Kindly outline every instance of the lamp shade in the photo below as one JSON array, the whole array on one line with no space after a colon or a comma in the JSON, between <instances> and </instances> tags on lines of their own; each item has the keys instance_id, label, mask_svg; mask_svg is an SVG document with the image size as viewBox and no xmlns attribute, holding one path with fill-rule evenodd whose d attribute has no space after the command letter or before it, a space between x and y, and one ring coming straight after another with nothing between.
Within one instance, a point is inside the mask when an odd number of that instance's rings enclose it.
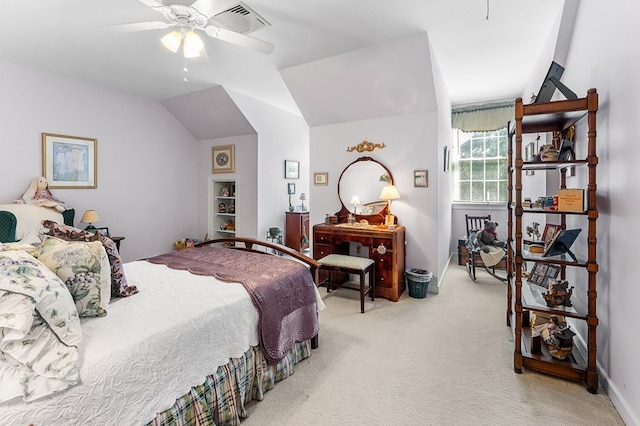
<instances>
[{"instance_id":1,"label":"lamp shade","mask_svg":"<svg viewBox=\"0 0 640 426\"><path fill-rule=\"evenodd\" d=\"M89 210L85 211L81 219L81 222L91 224L101 220L100 219L96 211L97 210Z\"/></svg>"},{"instance_id":2,"label":"lamp shade","mask_svg":"<svg viewBox=\"0 0 640 426\"><path fill-rule=\"evenodd\" d=\"M168 49L173 52L177 52L181 44L182 40L182 36L179 31L175 30L161 38L161 43Z\"/></svg>"},{"instance_id":3,"label":"lamp shade","mask_svg":"<svg viewBox=\"0 0 640 426\"><path fill-rule=\"evenodd\" d=\"M193 31L189 31L184 34L184 57L189 58L200 57L201 53L204 48L204 44L200 36Z\"/></svg>"},{"instance_id":4,"label":"lamp shade","mask_svg":"<svg viewBox=\"0 0 640 426\"><path fill-rule=\"evenodd\" d=\"M386 201L390 200L399 199L400 197L399 193L394 185L387 185L385 186L384 186L380 196L380 200L384 200Z\"/></svg>"},{"instance_id":5,"label":"lamp shade","mask_svg":"<svg viewBox=\"0 0 640 426\"><path fill-rule=\"evenodd\" d=\"M358 195L354 195L351 200L350 203L350 204L355 205L360 205L361 203Z\"/></svg>"},{"instance_id":6,"label":"lamp shade","mask_svg":"<svg viewBox=\"0 0 640 426\"><path fill-rule=\"evenodd\" d=\"M301 193L299 199L303 201L306 200L306 196L305 193Z\"/></svg>"}]
</instances>

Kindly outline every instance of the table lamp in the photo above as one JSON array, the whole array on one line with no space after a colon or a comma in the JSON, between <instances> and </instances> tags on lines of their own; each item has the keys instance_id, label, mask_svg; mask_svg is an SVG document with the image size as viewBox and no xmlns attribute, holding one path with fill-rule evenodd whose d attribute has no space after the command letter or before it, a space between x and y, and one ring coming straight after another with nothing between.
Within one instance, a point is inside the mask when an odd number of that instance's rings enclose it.
<instances>
[{"instance_id":1,"label":"table lamp","mask_svg":"<svg viewBox=\"0 0 640 426\"><path fill-rule=\"evenodd\" d=\"M396 188L393 184L389 184L384 186L380 196L380 200L383 200L388 202L387 214L385 220L385 225L389 226L395 224L395 219L391 212L391 201L395 199L399 199L400 197L398 192Z\"/></svg>"},{"instance_id":2,"label":"table lamp","mask_svg":"<svg viewBox=\"0 0 640 426\"><path fill-rule=\"evenodd\" d=\"M305 193L301 193L299 198L301 202L301 211L305 211L304 201L306 200L306 196Z\"/></svg>"},{"instance_id":3,"label":"table lamp","mask_svg":"<svg viewBox=\"0 0 640 426\"><path fill-rule=\"evenodd\" d=\"M353 213L356 214L357 206L357 205L361 204L360 199L359 201L359 196L355 195L351 198L350 204L354 205L354 209Z\"/></svg>"},{"instance_id":4,"label":"table lamp","mask_svg":"<svg viewBox=\"0 0 640 426\"><path fill-rule=\"evenodd\" d=\"M88 223L88 225L85 229L85 231L90 232L96 232L97 228L92 224L96 222L101 220L100 219L96 211L94 210L88 210L86 211L85 211L81 219L82 224L83 223Z\"/></svg>"}]
</instances>

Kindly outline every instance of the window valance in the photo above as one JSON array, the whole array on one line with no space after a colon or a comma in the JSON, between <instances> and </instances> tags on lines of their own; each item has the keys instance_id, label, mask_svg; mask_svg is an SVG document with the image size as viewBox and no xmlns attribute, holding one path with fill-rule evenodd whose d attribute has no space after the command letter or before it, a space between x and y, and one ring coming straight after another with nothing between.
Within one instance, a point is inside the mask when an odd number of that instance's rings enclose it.
<instances>
[{"instance_id":1,"label":"window valance","mask_svg":"<svg viewBox=\"0 0 640 426\"><path fill-rule=\"evenodd\" d=\"M514 116L514 102L502 102L456 108L452 109L452 128L460 129L466 132L483 131L493 131L507 126L508 120L512 120Z\"/></svg>"}]
</instances>

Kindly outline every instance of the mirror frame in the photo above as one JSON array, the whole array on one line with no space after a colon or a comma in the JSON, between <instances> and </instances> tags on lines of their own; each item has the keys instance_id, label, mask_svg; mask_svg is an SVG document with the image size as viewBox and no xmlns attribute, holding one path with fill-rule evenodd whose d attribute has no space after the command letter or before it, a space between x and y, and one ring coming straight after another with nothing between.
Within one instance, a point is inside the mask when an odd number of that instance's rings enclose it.
<instances>
[{"instance_id":1,"label":"mirror frame","mask_svg":"<svg viewBox=\"0 0 640 426\"><path fill-rule=\"evenodd\" d=\"M340 190L342 178L345 172L353 165L363 161L371 161L380 165L390 177L390 183L394 184L393 176L390 170L383 164L379 161L367 156L363 156L355 160L346 166L340 175L337 185L337 189L338 197L342 206L341 210L335 214L338 218L338 223L345 223L348 221L348 217L351 212L344 203L340 195ZM382 224L385 222L385 218L387 214L388 207L386 205L382 210L375 214L369 215L364 215L356 214L356 223L364 219L368 221L371 224Z\"/></svg>"}]
</instances>

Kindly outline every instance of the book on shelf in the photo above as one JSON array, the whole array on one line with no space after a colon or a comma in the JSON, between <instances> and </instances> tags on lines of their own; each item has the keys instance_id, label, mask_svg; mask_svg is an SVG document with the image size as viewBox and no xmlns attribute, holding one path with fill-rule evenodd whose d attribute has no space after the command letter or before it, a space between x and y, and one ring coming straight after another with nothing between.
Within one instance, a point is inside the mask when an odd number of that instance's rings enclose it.
<instances>
[{"instance_id":1,"label":"book on shelf","mask_svg":"<svg viewBox=\"0 0 640 426\"><path fill-rule=\"evenodd\" d=\"M560 189L558 195L558 211L563 212L583 212L587 210L587 201L584 189Z\"/></svg>"}]
</instances>

